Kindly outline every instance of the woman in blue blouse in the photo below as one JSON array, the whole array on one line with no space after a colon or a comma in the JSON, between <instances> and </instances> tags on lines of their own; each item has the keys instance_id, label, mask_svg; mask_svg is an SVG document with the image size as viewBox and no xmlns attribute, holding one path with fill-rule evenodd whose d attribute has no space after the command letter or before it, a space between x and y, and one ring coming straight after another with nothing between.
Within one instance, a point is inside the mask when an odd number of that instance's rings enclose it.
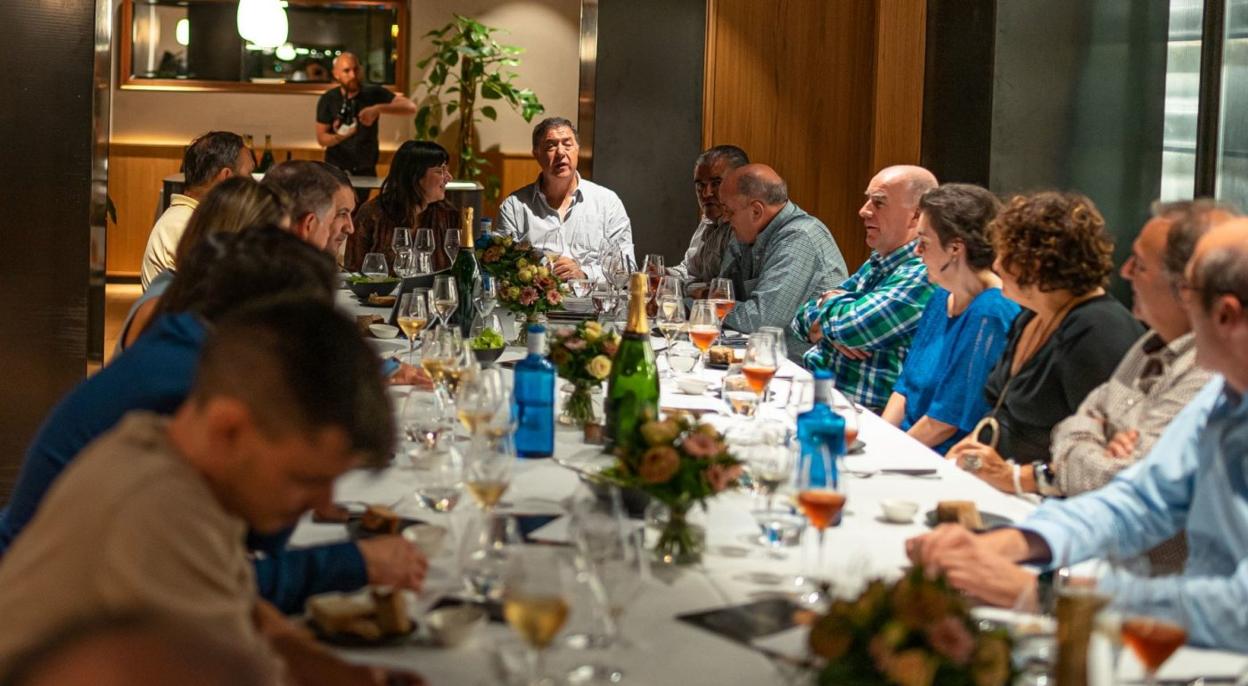
<instances>
[{"instance_id":1,"label":"woman in blue blouse","mask_svg":"<svg viewBox=\"0 0 1248 686\"><path fill-rule=\"evenodd\" d=\"M968 433L989 410L982 390L988 375L1004 350L1010 325L1019 312L1019 306L1002 296L1001 280L992 270L994 254L987 227L1001 207L998 199L986 189L966 184L946 184L928 192L920 199L919 248L930 281L937 286L924 311L900 376L882 416L941 455Z\"/></svg>"}]
</instances>

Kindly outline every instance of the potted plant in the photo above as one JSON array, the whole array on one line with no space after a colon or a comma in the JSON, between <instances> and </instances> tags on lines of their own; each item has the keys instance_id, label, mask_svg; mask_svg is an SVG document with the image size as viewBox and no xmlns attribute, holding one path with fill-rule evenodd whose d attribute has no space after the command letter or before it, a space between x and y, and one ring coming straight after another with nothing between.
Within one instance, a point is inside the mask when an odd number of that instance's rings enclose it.
<instances>
[{"instance_id":1,"label":"potted plant","mask_svg":"<svg viewBox=\"0 0 1248 686\"><path fill-rule=\"evenodd\" d=\"M452 153L457 178L482 180L488 198L497 198L500 182L497 174L483 175L489 163L477 147L475 131L479 115L494 121L498 116L497 104L505 104L528 122L546 110L531 89L518 87L514 82L519 74L512 69L518 65L523 48L499 44L493 37L498 30L456 13L451 22L426 34L434 51L415 64L426 76L415 86L414 91L423 91L415 118L415 135L417 139L432 140L457 125L456 140Z\"/></svg>"}]
</instances>

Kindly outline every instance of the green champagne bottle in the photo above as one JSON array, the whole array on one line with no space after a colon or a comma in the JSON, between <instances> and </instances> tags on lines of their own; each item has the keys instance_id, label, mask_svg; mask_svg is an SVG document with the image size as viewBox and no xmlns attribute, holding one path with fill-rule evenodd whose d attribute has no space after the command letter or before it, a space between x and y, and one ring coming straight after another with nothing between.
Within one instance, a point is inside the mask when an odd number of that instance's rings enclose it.
<instances>
[{"instance_id":1,"label":"green champagne bottle","mask_svg":"<svg viewBox=\"0 0 1248 686\"><path fill-rule=\"evenodd\" d=\"M631 275L627 326L614 360L609 378L605 406L606 416L605 431L609 449L620 448L631 452L641 444L639 429L644 422L658 418L660 390L656 359L650 340L646 309L648 278L644 273L636 272Z\"/></svg>"},{"instance_id":2,"label":"green champagne bottle","mask_svg":"<svg viewBox=\"0 0 1248 686\"><path fill-rule=\"evenodd\" d=\"M475 253L473 231L473 217L474 211L472 207L463 208L463 216L460 234L461 245L454 263L451 268L458 292L458 304L455 317L462 334L467 339L475 312L473 297L476 285L480 277L479 266Z\"/></svg>"}]
</instances>

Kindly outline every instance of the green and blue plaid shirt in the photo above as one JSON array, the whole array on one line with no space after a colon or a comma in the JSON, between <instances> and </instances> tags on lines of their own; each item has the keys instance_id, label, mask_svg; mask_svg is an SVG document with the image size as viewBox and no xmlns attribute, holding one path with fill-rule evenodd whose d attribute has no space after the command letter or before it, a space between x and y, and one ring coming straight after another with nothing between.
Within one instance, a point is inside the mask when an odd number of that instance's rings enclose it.
<instances>
[{"instance_id":1,"label":"green and blue plaid shirt","mask_svg":"<svg viewBox=\"0 0 1248 686\"><path fill-rule=\"evenodd\" d=\"M831 371L838 389L854 400L872 409L880 409L886 405L902 369L902 365L925 306L933 291L922 260L917 254L917 241L913 241L883 257L875 251L864 265L840 286L841 293L820 304L818 297L807 302L799 309L790 326L792 333L806 341L813 326L819 326L823 338L802 357L809 369L825 369ZM869 351L870 357L860 361L847 358L832 348L833 341L849 348Z\"/></svg>"}]
</instances>

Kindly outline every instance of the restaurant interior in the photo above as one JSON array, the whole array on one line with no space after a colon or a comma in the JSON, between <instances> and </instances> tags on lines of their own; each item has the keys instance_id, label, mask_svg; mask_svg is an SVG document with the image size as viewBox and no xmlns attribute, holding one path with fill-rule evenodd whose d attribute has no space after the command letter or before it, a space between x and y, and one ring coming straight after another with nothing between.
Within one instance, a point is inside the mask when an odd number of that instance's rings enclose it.
<instances>
[{"instance_id":1,"label":"restaurant interior","mask_svg":"<svg viewBox=\"0 0 1248 686\"><path fill-rule=\"evenodd\" d=\"M107 0L76 3L12 0L0 4L0 30L13 82L4 112L0 278L6 300L0 342L0 684L52 683L61 667L116 671L118 683L190 683L158 670L161 651L223 651L203 683L656 684L987 684L1248 683L1248 569L1236 552L1248 548L1248 487L1238 464L1222 480L1228 504L1196 491L1219 479L1181 471L1161 451L1207 459L1178 427L1243 417L1242 386L1245 260L1219 269L1231 285L1194 295L1208 245L1248 204L1248 50L1248 0ZM55 532L54 487L11 548L2 508L27 501L32 458L66 412L111 413L97 378L140 350L125 339L146 290L154 227L187 189L192 143L211 130L242 136L260 189L264 172L297 161L325 161L353 125L326 108L347 57L393 102L376 119L376 163L349 170L356 239L366 223L358 209L396 185L405 142L431 140L444 150L458 251L446 247L449 271L398 266L400 243L360 250L379 257L384 286L333 243L335 309L398 374L385 389L388 462L344 471L331 488L340 522L308 504L276 545L326 551L389 532L417 572L376 576L369 552L352 553L369 578L364 591L309 581L329 593L272 604L262 562L285 559L247 539L251 595L313 639L296 648L260 617L247 636L267 646L259 657L205 619L217 642L168 622L153 591L134 606L161 616L75 630L115 634L125 660L76 653L81 634L44 646L4 638L32 608L3 599L74 538L31 540L35 527ZM1183 324L1199 373L1154 433L1127 423L1101 453L1131 453L1090 486L1068 486L1059 419L1085 412L1097 392L1150 400L1151 382L1117 388L1137 339L1167 330L1143 285L1147 227L1183 213L1202 227L1172 275L1174 311L1206 313ZM879 396L871 372L843 371L896 353L831 315L839 298L876 289L894 248L883 248L881 190L892 169L916 189L904 245L918 277L892 298L910 305L907 338L927 321L932 284L960 312L949 266L1004 292L1009 311L995 349L957 350L938 360L901 349ZM1090 340L1115 349L1105 367L1045 406L1039 459L1007 454L1010 402L1021 402L1029 355L1043 356L1090 297L1107 308ZM978 415L926 441L906 408L919 364L960 368L980 356L978 382L931 381L932 388L975 396ZM627 241L541 243L538 233L602 202L626 208ZM992 262L963 267L972 237L936 264L926 235L952 251L937 219L980 196L996 198L978 230ZM1179 616L1138 631L1143 611L1095 580L1135 573L1152 559L1153 600ZM545 194L553 173L544 145L556 131L571 131L575 189L561 208ZM529 384L555 384L549 448L532 448L524 418ZM1000 528L1047 553L966 562ZM455 34L500 48L465 97L474 44L438 51ZM727 242L704 280L683 269L717 225ZM1158 577L1169 525L1187 530L1186 563ZM1096 237L1029 236L1027 221L1059 233L1066 202L1076 227L1093 214ZM728 157L715 146L734 146L750 158L717 171L710 218L698 174ZM237 320L202 315L209 349L228 350ZM593 560L594 527L610 517L621 560ZM1097 517L1162 508L1174 514L1116 524L1098 549ZM208 405L186 400L159 413L213 427ZM836 423L840 444L808 455L815 420ZM1217 459L1243 462L1243 430L1229 427L1225 437ZM501 470L501 490L485 497L471 481L474 468ZM1208 518L1232 541L1216 553L1200 552ZM321 409L290 410L303 423L341 410L334 386ZM175 363L155 356L127 372L159 378ZM803 290L778 321L766 312L787 288ZM1181 585L1198 568L1228 585L1202 589ZM173 280L153 318L179 298L199 297ZM1046 366L1108 357L1072 347ZM820 487L837 502L831 514L801 496ZM415 334L400 328L417 298L423 314ZM449 413L448 427L413 430L429 414ZM1227 228L1226 250L1248 252L1248 238ZM510 275L492 263L533 248ZM444 312L440 279L461 286ZM845 306L845 318L866 317L866 299ZM955 540L949 523L987 532ZM958 582L958 563L977 571L978 581ZM206 353L196 382L216 378ZM759 387L749 365L771 360ZM645 401L665 418L632 416ZM331 625L340 614L375 626ZM1059 551L1052 530L1075 531ZM435 367L420 361L453 344ZM241 514L251 534L273 533ZM768 458L782 463L768 487Z\"/></svg>"}]
</instances>

